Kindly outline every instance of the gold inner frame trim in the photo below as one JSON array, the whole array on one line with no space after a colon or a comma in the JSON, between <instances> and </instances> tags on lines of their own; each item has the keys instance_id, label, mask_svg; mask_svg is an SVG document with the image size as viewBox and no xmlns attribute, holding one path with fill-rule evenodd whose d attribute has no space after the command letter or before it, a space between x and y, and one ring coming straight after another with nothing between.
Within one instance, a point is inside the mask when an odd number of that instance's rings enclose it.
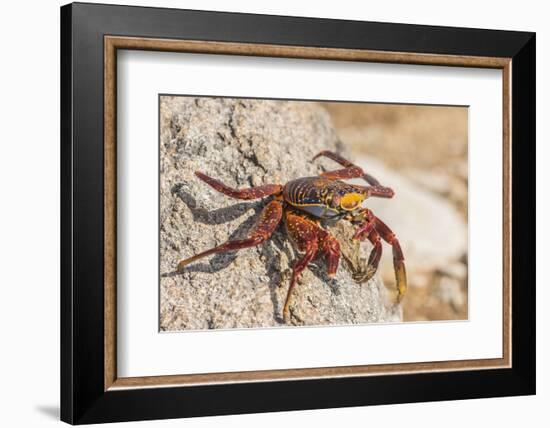
<instances>
[{"instance_id":1,"label":"gold inner frame trim","mask_svg":"<svg viewBox=\"0 0 550 428\"><path fill-rule=\"evenodd\" d=\"M104 252L104 391L115 389L141 388L269 381L280 381L319 378L356 377L413 373L507 368L511 366L511 185L511 58L429 54L278 45L130 37L104 36ZM116 176L116 109L117 49L273 57L429 65L454 66L501 69L503 84L503 306L503 341L502 358L352 366L254 371L117 378L116 355L116 235Z\"/></svg>"}]
</instances>

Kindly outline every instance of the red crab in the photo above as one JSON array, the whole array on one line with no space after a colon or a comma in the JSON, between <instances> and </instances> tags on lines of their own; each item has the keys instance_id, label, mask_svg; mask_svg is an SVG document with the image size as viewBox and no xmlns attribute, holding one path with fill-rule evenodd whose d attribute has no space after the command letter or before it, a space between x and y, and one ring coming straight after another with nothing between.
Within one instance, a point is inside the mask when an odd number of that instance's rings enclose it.
<instances>
[{"instance_id":1,"label":"red crab","mask_svg":"<svg viewBox=\"0 0 550 428\"><path fill-rule=\"evenodd\" d=\"M233 198L247 200L273 196L271 200L263 209L255 225L246 239L230 241L179 262L176 271L181 272L187 265L203 257L216 253L242 249L259 245L269 239L283 218L287 232L293 243L302 256L294 265L287 295L283 310L283 320L288 321L291 294L299 275L316 257L323 256L326 262L327 274L332 277L336 273L341 255L339 241L324 227L325 223L341 220L347 220L358 226L352 239L357 240L367 239L373 244L373 248L366 266L354 271L354 277L359 283L369 280L376 272L382 253L381 238L392 246L398 303L405 293L407 285L403 253L398 240L393 232L367 208L362 207L362 202L369 197L393 198L394 193L392 189L381 185L376 179L339 155L329 151L322 151L312 159L324 156L330 158L345 168L332 171L323 172L319 176L299 178L282 185L278 184L269 184L246 189L234 189L198 171L194 174L202 180L218 191ZM364 186L350 184L340 180L362 177L369 185Z\"/></svg>"}]
</instances>

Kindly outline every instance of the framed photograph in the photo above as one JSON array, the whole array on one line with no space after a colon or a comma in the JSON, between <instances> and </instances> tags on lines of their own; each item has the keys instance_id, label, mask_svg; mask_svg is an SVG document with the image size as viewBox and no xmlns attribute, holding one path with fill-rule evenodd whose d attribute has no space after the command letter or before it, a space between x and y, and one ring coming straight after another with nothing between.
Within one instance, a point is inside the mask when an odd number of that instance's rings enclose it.
<instances>
[{"instance_id":1,"label":"framed photograph","mask_svg":"<svg viewBox=\"0 0 550 428\"><path fill-rule=\"evenodd\" d=\"M61 249L61 420L75 424L535 394L535 37L534 33L75 3L61 7Z\"/></svg>"}]
</instances>

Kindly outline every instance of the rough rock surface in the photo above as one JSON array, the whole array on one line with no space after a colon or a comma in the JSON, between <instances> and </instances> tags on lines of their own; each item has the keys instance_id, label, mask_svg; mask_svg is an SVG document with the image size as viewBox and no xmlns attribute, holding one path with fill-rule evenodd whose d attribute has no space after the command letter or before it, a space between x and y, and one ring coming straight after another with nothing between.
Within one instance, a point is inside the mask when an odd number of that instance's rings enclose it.
<instances>
[{"instance_id":1,"label":"rough rock surface","mask_svg":"<svg viewBox=\"0 0 550 428\"><path fill-rule=\"evenodd\" d=\"M288 287L290 268L298 254L287 240L282 223L269 241L255 248L211 256L188 266L185 272L179 274L174 271L178 261L230 239L244 238L266 201L238 201L218 193L194 176L194 170L200 170L234 187L245 187L271 183L283 183L297 177L317 174L322 170L321 164L332 169L337 166L329 161L310 162L313 155L324 149L340 150L326 111L312 103L184 97L161 97L160 196L160 328L165 331L192 329L264 327L283 326L281 314ZM326 276L324 261L318 260L304 271L294 291L291 306L291 325L350 324L401 320L401 308L395 305L380 278L376 276L368 283L360 285L353 280L346 264L342 261L335 278L331 280ZM348 244L352 229L341 222L333 230L348 255L353 250Z\"/></svg>"}]
</instances>

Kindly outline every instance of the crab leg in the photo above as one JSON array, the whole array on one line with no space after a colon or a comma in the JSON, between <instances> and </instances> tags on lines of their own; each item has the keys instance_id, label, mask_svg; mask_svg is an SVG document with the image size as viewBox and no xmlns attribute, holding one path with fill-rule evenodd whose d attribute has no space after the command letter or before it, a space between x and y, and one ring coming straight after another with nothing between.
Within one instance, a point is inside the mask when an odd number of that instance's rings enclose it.
<instances>
[{"instance_id":1,"label":"crab leg","mask_svg":"<svg viewBox=\"0 0 550 428\"><path fill-rule=\"evenodd\" d=\"M319 252L325 256L325 260L327 268L327 273L329 277L334 277L337 271L341 254L340 247L338 240L328 232L320 227L319 228Z\"/></svg>"},{"instance_id":2,"label":"crab leg","mask_svg":"<svg viewBox=\"0 0 550 428\"><path fill-rule=\"evenodd\" d=\"M390 228L378 218L376 216L376 223L375 228L382 238L385 241L392 246L393 254L393 259L395 274L397 291L398 291L397 301L399 302L405 294L407 287L406 271L405 269L403 252L396 236Z\"/></svg>"},{"instance_id":3,"label":"crab leg","mask_svg":"<svg viewBox=\"0 0 550 428\"><path fill-rule=\"evenodd\" d=\"M394 196L394 192L391 188L380 185L379 181L371 175L364 172L362 168L353 164L339 155L330 151L322 151L313 158L314 160L321 156L328 157L346 168L333 171L327 171L320 174L322 176L334 179L346 179L361 178L371 185L367 187L361 186L356 186L367 192L367 197L372 196L378 197L391 198Z\"/></svg>"},{"instance_id":4,"label":"crab leg","mask_svg":"<svg viewBox=\"0 0 550 428\"><path fill-rule=\"evenodd\" d=\"M350 260L349 263L353 270L353 276L356 281L363 282L370 280L378 268L382 253L381 238L392 245L395 275L398 293L398 300L399 302L406 292L407 284L403 253L398 240L389 227L378 218L369 209L364 209L358 217L350 219L354 222L363 218L363 220L352 239L363 240L366 236L373 246L365 269L362 267L356 268Z\"/></svg>"},{"instance_id":5,"label":"crab leg","mask_svg":"<svg viewBox=\"0 0 550 428\"><path fill-rule=\"evenodd\" d=\"M294 264L292 275L283 310L283 318L285 322L289 319L289 309L291 296L297 280L302 271L319 255L324 255L326 261L328 276L334 276L338 267L340 256L340 249L338 241L318 224L318 223L305 214L292 210L288 210L285 215L285 225L290 238L299 251L305 254Z\"/></svg>"},{"instance_id":6,"label":"crab leg","mask_svg":"<svg viewBox=\"0 0 550 428\"><path fill-rule=\"evenodd\" d=\"M184 260L180 261L177 266L177 271L180 272L189 264L199 259L210 255L216 253L242 249L259 245L268 239L274 231L282 218L283 204L281 199L275 199L265 206L260 215L248 238L239 240L228 241L221 245L203 252Z\"/></svg>"},{"instance_id":7,"label":"crab leg","mask_svg":"<svg viewBox=\"0 0 550 428\"><path fill-rule=\"evenodd\" d=\"M285 224L287 232L292 242L298 250L305 253L302 258L297 261L293 267L292 275L285 302L283 309L283 320L287 323L289 316L289 308L291 295L296 282L300 274L315 257L318 250L318 240L317 231L318 225L304 214L289 209L285 214Z\"/></svg>"},{"instance_id":8,"label":"crab leg","mask_svg":"<svg viewBox=\"0 0 550 428\"><path fill-rule=\"evenodd\" d=\"M331 178L341 179L362 178L370 184L374 186L380 185L379 181L371 175L366 173L358 166L354 164L337 154L331 151L325 150L317 154L313 159L314 160L322 156L326 157L344 166L344 169L322 173L321 175Z\"/></svg>"},{"instance_id":9,"label":"crab leg","mask_svg":"<svg viewBox=\"0 0 550 428\"><path fill-rule=\"evenodd\" d=\"M228 186L218 180L208 176L197 170L194 174L203 181L219 192L236 199L241 199L245 200L258 199L267 196L281 193L283 186L276 184L270 184L244 189L235 189Z\"/></svg>"},{"instance_id":10,"label":"crab leg","mask_svg":"<svg viewBox=\"0 0 550 428\"><path fill-rule=\"evenodd\" d=\"M364 208L358 215L351 218L351 221L355 223L360 222L359 226L356 231L352 239L357 240L362 240L369 235L371 231L375 226L375 217L371 210Z\"/></svg>"},{"instance_id":11,"label":"crab leg","mask_svg":"<svg viewBox=\"0 0 550 428\"><path fill-rule=\"evenodd\" d=\"M318 245L316 240L311 240L307 245L304 256L296 262L293 268L292 275L285 302L283 310L283 319L286 323L289 318L289 308L291 295L297 279L301 273L313 260L317 254Z\"/></svg>"}]
</instances>

